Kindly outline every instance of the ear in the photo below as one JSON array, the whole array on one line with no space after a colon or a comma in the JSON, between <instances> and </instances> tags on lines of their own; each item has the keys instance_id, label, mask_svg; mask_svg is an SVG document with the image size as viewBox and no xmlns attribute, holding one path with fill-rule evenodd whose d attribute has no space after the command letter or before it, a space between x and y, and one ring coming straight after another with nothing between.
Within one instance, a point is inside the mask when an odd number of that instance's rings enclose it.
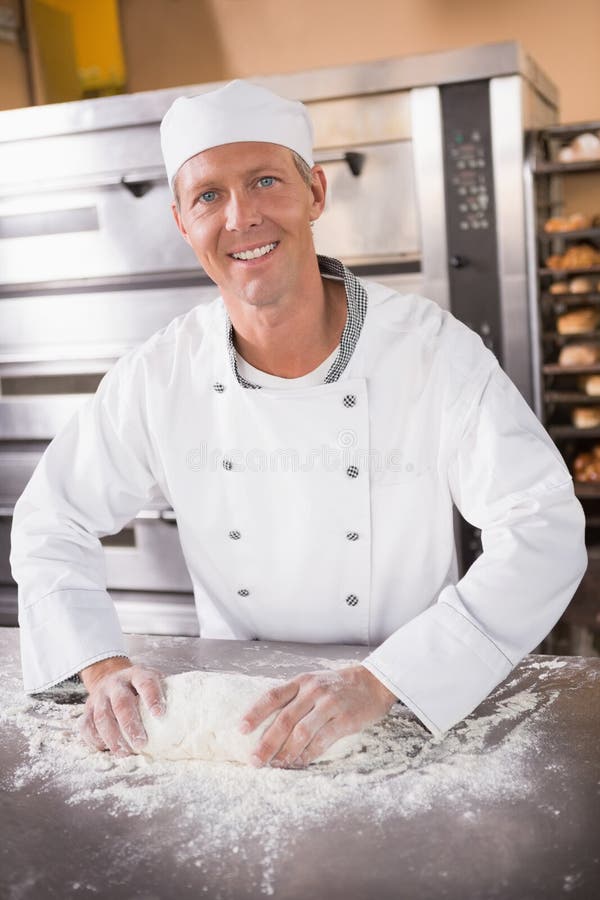
<instances>
[{"instance_id":1,"label":"ear","mask_svg":"<svg viewBox=\"0 0 600 900\"><path fill-rule=\"evenodd\" d=\"M327 183L325 173L321 165L314 165L311 171L312 181L310 188L312 198L310 212L310 221L314 222L320 217L324 209L327 190Z\"/></svg>"},{"instance_id":2,"label":"ear","mask_svg":"<svg viewBox=\"0 0 600 900\"><path fill-rule=\"evenodd\" d=\"M183 223L181 215L176 202L172 200L171 207L172 213L176 223L178 229L183 238L187 243L191 245L191 241Z\"/></svg>"}]
</instances>

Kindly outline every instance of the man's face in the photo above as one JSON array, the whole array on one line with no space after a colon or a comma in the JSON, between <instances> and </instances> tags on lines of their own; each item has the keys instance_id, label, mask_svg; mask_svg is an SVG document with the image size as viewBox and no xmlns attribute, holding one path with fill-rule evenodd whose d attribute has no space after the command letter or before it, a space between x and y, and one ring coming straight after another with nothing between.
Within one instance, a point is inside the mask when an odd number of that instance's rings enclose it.
<instances>
[{"instance_id":1,"label":"man's face","mask_svg":"<svg viewBox=\"0 0 600 900\"><path fill-rule=\"evenodd\" d=\"M318 166L313 167L313 184L308 188L296 167L290 149L278 145L259 142L242 142L222 145L199 153L184 164L177 174L178 207L173 203L173 212L180 232L193 249L202 267L219 287L225 299L236 300L255 306L277 304L282 298L294 296L306 273L307 263L315 257L310 223L319 217L324 207L326 184L323 170ZM262 255L251 258L239 258L259 249Z\"/></svg>"}]
</instances>

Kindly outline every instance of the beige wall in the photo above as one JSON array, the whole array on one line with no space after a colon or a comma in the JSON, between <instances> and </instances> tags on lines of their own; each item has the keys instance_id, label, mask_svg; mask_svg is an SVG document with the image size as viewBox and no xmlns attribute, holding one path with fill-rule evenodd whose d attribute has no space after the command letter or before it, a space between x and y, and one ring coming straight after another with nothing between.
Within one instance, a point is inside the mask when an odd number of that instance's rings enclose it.
<instances>
[{"instance_id":1,"label":"beige wall","mask_svg":"<svg viewBox=\"0 0 600 900\"><path fill-rule=\"evenodd\" d=\"M600 117L600 0L121 0L123 40L128 73L128 90L137 91L200 82L300 70L329 65L339 65L504 40L518 39L557 85L561 94L561 119L566 122Z\"/></svg>"},{"instance_id":2,"label":"beige wall","mask_svg":"<svg viewBox=\"0 0 600 900\"><path fill-rule=\"evenodd\" d=\"M29 93L25 56L18 44L0 42L0 109L17 108L28 105L32 102ZM12 8L18 16L18 0L2 0L2 5Z\"/></svg>"}]
</instances>

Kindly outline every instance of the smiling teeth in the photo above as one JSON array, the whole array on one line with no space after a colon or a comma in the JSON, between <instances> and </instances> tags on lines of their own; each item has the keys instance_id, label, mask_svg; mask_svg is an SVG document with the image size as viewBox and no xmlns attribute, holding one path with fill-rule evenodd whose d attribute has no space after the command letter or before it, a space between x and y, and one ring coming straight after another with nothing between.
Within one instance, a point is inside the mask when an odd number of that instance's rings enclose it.
<instances>
[{"instance_id":1,"label":"smiling teeth","mask_svg":"<svg viewBox=\"0 0 600 900\"><path fill-rule=\"evenodd\" d=\"M263 256L270 252L276 247L276 243L271 243L259 248L232 254L233 258L243 260L247 260Z\"/></svg>"}]
</instances>

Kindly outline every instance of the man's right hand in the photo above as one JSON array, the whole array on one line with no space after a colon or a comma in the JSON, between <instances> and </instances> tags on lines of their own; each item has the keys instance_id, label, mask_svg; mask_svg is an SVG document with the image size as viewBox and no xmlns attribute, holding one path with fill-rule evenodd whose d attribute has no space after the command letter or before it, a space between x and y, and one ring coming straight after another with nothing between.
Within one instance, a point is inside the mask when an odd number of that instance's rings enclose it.
<instances>
[{"instance_id":1,"label":"man's right hand","mask_svg":"<svg viewBox=\"0 0 600 900\"><path fill-rule=\"evenodd\" d=\"M79 731L84 741L99 750L109 750L119 756L126 756L141 750L148 739L139 712L139 696L154 715L163 715L166 708L160 672L149 667L133 664L125 657L115 657L93 664L80 672L82 680L89 693L84 713L80 720Z\"/></svg>"}]
</instances>

